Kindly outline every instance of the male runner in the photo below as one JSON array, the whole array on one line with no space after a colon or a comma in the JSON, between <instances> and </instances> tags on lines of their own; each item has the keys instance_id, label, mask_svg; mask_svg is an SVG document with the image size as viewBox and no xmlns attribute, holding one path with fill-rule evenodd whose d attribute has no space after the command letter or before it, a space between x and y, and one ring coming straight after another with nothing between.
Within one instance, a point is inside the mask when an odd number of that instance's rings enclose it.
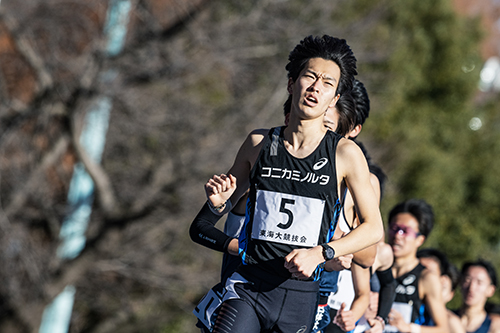
<instances>
[{"instance_id":1,"label":"male runner","mask_svg":"<svg viewBox=\"0 0 500 333\"><path fill-rule=\"evenodd\" d=\"M315 38L311 36L301 41L290 54L288 65L288 91L292 97L289 126L266 130L255 130L247 137L227 175L214 176L205 186L208 201L193 222L190 233L193 240L210 248L241 256L243 263L226 283L227 299L223 302L213 332L309 332L312 326L318 290L318 280L324 262L338 256L356 252L378 242L382 235L382 222L374 195L365 189L370 187L368 168L361 151L355 144L326 129L323 124L323 116L328 107L333 107L341 94L351 89L353 77L356 73L354 55L344 40L326 36ZM342 181L346 183L357 203L357 211L363 223L346 237L331 242L339 207L338 195ZM214 226L220 216L230 210L231 202L235 202L250 188L246 221L239 239L230 238Z\"/></svg>"},{"instance_id":2,"label":"male runner","mask_svg":"<svg viewBox=\"0 0 500 333\"><path fill-rule=\"evenodd\" d=\"M421 265L416 253L418 249L424 242L432 230L434 222L434 214L431 206L423 200L410 199L396 205L389 213L389 243L392 247L394 255L393 274L398 283L396 290L396 298L389 316L389 324L400 332L423 333L445 333L449 332L446 309L442 297L441 285L439 275ZM423 317L420 312L422 303L434 324L434 326L425 326Z\"/></svg>"},{"instance_id":3,"label":"male runner","mask_svg":"<svg viewBox=\"0 0 500 333\"><path fill-rule=\"evenodd\" d=\"M439 275L442 288L442 298L445 305L453 299L454 293L459 281L459 273L457 268L451 263L443 252L433 248L426 248L418 251L417 256L423 266ZM465 333L465 330L458 316L451 310L447 309L449 329L451 333ZM424 316L427 320L426 325L431 325L433 324L424 308Z\"/></svg>"},{"instance_id":4,"label":"male runner","mask_svg":"<svg viewBox=\"0 0 500 333\"><path fill-rule=\"evenodd\" d=\"M378 307L380 314L376 309L373 315L369 317L367 325L374 327L375 332L381 332L385 324L384 320L389 312L394 297L394 281L390 269L393 261L391 247L382 240L379 243L355 254L351 269L338 272L323 271L320 286L320 297L314 330L314 332L341 332L353 330L357 321L365 312L368 306L370 298L370 275L377 271L381 276L384 293L380 300L382 304ZM351 122L343 124L339 122L335 131L353 140L358 136L366 119L369 115L370 103L367 92L363 84L358 80L354 80L353 87L351 92L352 102L347 99L342 103L338 102L336 106L337 110L353 110L342 112L351 116ZM345 190L342 201L343 205L335 236L336 238L348 233L359 224L354 208L354 204L349 192ZM378 166L372 163L362 144L355 141L361 147L369 166L371 183L378 203L380 201L385 175ZM333 131L337 123L335 117L336 113L328 110L325 116L325 125ZM330 324L330 318L335 318L335 324ZM340 285L336 282L338 278Z\"/></svg>"},{"instance_id":5,"label":"male runner","mask_svg":"<svg viewBox=\"0 0 500 333\"><path fill-rule=\"evenodd\" d=\"M338 100L335 107L325 112L324 121L326 127L345 137L354 126L354 122L356 115L354 108L354 100L350 94L346 92ZM207 316L203 311L200 304L208 304L207 295L215 295L222 292L222 287L226 281L236 270L241 263L241 259L237 257L224 252L221 270L221 282L214 286L202 300L193 313L202 318L210 316L211 320L198 320L197 327L200 327L202 333L206 332L216 319L218 309L214 307L213 301L210 305L209 315ZM248 197L248 191L229 212L224 225L224 233L229 236L234 238L238 238L244 225L246 208L246 204ZM338 271L351 268L352 254L348 255L340 256L325 262L325 271ZM285 125L288 126L291 106L291 97L284 103ZM336 279L331 278L332 283L336 283ZM323 278L322 282L326 281Z\"/></svg>"},{"instance_id":6,"label":"male runner","mask_svg":"<svg viewBox=\"0 0 500 333\"><path fill-rule=\"evenodd\" d=\"M467 332L472 333L495 333L500 332L500 319L499 315L486 313L485 306L488 298L493 296L495 292L497 284L497 277L496 272L493 266L490 262L483 260L476 260L478 261L465 263L462 268L462 280L461 284L462 292L462 305L458 313L461 319L463 325Z\"/></svg>"}]
</instances>

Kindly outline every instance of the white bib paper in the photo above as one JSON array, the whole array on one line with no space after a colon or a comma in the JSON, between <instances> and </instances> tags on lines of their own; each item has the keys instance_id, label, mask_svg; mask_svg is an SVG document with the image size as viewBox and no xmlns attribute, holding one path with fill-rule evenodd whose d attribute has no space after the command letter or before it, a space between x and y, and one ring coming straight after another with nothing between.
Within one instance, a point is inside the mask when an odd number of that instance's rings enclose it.
<instances>
[{"instance_id":1,"label":"white bib paper","mask_svg":"<svg viewBox=\"0 0 500 333\"><path fill-rule=\"evenodd\" d=\"M403 318L406 323L411 323L412 310L412 306L406 303L394 302L391 309L393 309L397 311L401 314ZM384 332L399 332L397 328L393 326L389 325L386 325L385 328Z\"/></svg>"},{"instance_id":2,"label":"white bib paper","mask_svg":"<svg viewBox=\"0 0 500 333\"><path fill-rule=\"evenodd\" d=\"M320 199L304 197L296 195L260 190L256 192L256 203L254 219L252 229L252 238L262 240L286 244L308 247L313 247L318 245L318 239L320 233L325 201Z\"/></svg>"}]
</instances>

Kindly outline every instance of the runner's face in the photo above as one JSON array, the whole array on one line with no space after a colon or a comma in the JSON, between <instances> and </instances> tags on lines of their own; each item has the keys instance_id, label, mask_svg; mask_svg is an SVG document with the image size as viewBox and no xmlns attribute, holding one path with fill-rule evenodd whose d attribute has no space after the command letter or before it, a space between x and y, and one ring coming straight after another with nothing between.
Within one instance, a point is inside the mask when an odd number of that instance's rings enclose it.
<instances>
[{"instance_id":1,"label":"runner's face","mask_svg":"<svg viewBox=\"0 0 500 333\"><path fill-rule=\"evenodd\" d=\"M332 61L319 58L311 58L308 62L295 82L289 81L288 88L288 92L293 95L292 108L292 113L295 108L300 119L314 119L324 115L324 114L329 107L334 107L339 96L335 94L340 78L340 69L336 63Z\"/></svg>"},{"instance_id":2,"label":"runner's face","mask_svg":"<svg viewBox=\"0 0 500 333\"><path fill-rule=\"evenodd\" d=\"M439 262L433 258L429 257L422 257L424 258L420 258L420 263L424 266L429 270L440 276L441 275L441 271Z\"/></svg>"},{"instance_id":3,"label":"runner's face","mask_svg":"<svg viewBox=\"0 0 500 333\"><path fill-rule=\"evenodd\" d=\"M450 277L446 275L442 275L440 278L442 285L443 289L442 290L442 297L445 304L449 302L453 299L454 296L453 283Z\"/></svg>"},{"instance_id":4,"label":"runner's face","mask_svg":"<svg viewBox=\"0 0 500 333\"><path fill-rule=\"evenodd\" d=\"M418 227L419 227L417 219L412 214L406 213L399 213L391 220L389 227L389 243L392 247L395 257L402 257L414 253L423 242L424 236L420 235Z\"/></svg>"},{"instance_id":5,"label":"runner's face","mask_svg":"<svg viewBox=\"0 0 500 333\"><path fill-rule=\"evenodd\" d=\"M488 274L485 268L480 266L470 266L463 278L462 286L463 302L468 306L478 305L483 307L489 297L493 296L496 288L492 284Z\"/></svg>"},{"instance_id":6,"label":"runner's face","mask_svg":"<svg viewBox=\"0 0 500 333\"><path fill-rule=\"evenodd\" d=\"M442 288L442 292L443 300L446 304L453 296L451 288L451 281L449 277L445 275L441 275L441 269L440 264L438 260L432 257L424 257L420 259L420 263L424 266L429 270L433 272L440 277Z\"/></svg>"},{"instance_id":7,"label":"runner's face","mask_svg":"<svg viewBox=\"0 0 500 333\"><path fill-rule=\"evenodd\" d=\"M328 108L324 116L324 124L326 128L332 131L335 131L338 125L339 115L338 111L337 111L336 107L332 108Z\"/></svg>"}]
</instances>

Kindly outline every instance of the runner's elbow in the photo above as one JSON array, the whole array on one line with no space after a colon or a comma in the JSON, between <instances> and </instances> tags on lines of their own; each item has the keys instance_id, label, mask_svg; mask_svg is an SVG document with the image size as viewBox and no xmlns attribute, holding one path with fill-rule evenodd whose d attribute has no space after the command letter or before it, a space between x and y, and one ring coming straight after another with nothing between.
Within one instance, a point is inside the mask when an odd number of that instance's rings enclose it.
<instances>
[{"instance_id":1,"label":"runner's elbow","mask_svg":"<svg viewBox=\"0 0 500 333\"><path fill-rule=\"evenodd\" d=\"M373 238L374 244L378 243L384 236L383 223L381 219L378 220L373 229Z\"/></svg>"}]
</instances>

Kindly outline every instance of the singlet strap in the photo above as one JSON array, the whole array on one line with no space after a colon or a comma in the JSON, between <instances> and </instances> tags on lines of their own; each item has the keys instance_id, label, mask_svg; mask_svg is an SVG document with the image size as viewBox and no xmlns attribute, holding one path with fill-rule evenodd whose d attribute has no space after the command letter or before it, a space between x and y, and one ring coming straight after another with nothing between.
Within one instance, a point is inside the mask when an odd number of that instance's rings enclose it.
<instances>
[{"instance_id":1,"label":"singlet strap","mask_svg":"<svg viewBox=\"0 0 500 333\"><path fill-rule=\"evenodd\" d=\"M347 194L348 190L347 185L344 191L344 193L342 197L342 207L344 207Z\"/></svg>"},{"instance_id":2,"label":"singlet strap","mask_svg":"<svg viewBox=\"0 0 500 333\"><path fill-rule=\"evenodd\" d=\"M342 205L341 209L342 219L349 230L349 232L353 230L354 230L354 228L348 221L345 214L345 203L348 191L348 190L347 186L344 191L344 192L342 200ZM341 230L345 232L347 232L347 230L344 230L341 226Z\"/></svg>"}]
</instances>

